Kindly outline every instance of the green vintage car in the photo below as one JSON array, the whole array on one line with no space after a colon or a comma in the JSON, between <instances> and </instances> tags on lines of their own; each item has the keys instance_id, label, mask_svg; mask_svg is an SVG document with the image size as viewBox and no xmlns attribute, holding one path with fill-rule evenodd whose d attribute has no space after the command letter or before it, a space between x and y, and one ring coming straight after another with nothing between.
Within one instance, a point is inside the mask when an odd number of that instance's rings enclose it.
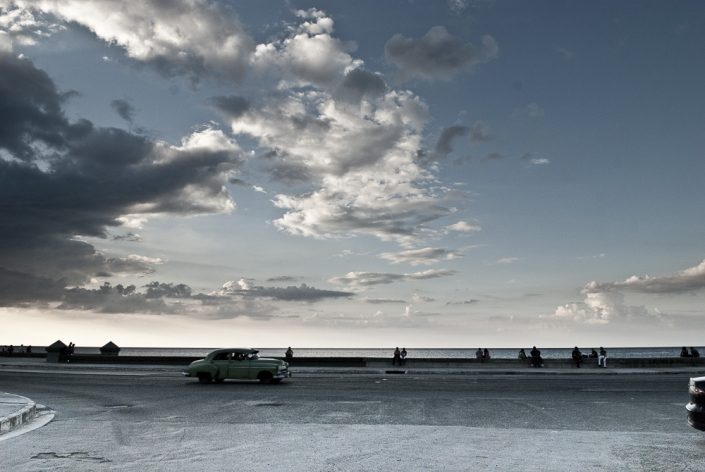
<instances>
[{"instance_id":1,"label":"green vintage car","mask_svg":"<svg viewBox=\"0 0 705 472\"><path fill-rule=\"evenodd\" d=\"M220 383L227 379L250 380L258 380L264 383L278 383L283 379L291 377L288 363L278 359L270 358L259 358L257 350L244 348L232 348L228 349L218 349L208 354L205 358L194 361L184 370L183 375L189 377L197 377L200 383L210 383L214 381Z\"/></svg>"}]
</instances>

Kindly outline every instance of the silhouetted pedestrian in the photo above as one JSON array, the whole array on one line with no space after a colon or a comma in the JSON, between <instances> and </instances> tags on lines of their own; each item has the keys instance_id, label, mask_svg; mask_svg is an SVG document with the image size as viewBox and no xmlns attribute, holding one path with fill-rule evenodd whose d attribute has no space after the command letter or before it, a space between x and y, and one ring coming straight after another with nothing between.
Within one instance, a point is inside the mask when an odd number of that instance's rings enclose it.
<instances>
[{"instance_id":1,"label":"silhouetted pedestrian","mask_svg":"<svg viewBox=\"0 0 705 472\"><path fill-rule=\"evenodd\" d=\"M518 359L521 360L526 360L527 358L527 356L524 349L523 348L519 351L518 355Z\"/></svg>"},{"instance_id":2,"label":"silhouetted pedestrian","mask_svg":"<svg viewBox=\"0 0 705 472\"><path fill-rule=\"evenodd\" d=\"M396 347L393 354L393 365L401 365L401 353L398 347Z\"/></svg>"},{"instance_id":3,"label":"silhouetted pedestrian","mask_svg":"<svg viewBox=\"0 0 705 472\"><path fill-rule=\"evenodd\" d=\"M288 363L289 362L292 360L293 360L293 351L291 347L289 346L285 353L285 359Z\"/></svg>"},{"instance_id":4,"label":"silhouetted pedestrian","mask_svg":"<svg viewBox=\"0 0 705 472\"><path fill-rule=\"evenodd\" d=\"M485 360L489 360L491 358L489 350L486 347L483 352L483 359Z\"/></svg>"},{"instance_id":5,"label":"silhouetted pedestrian","mask_svg":"<svg viewBox=\"0 0 705 472\"><path fill-rule=\"evenodd\" d=\"M693 347L691 347L690 350L691 357L698 358L700 357L699 351Z\"/></svg>"},{"instance_id":6,"label":"silhouetted pedestrian","mask_svg":"<svg viewBox=\"0 0 705 472\"><path fill-rule=\"evenodd\" d=\"M576 345L571 355L573 360L574 361L577 368L581 368L580 367L582 360L582 355L580 351Z\"/></svg>"},{"instance_id":7,"label":"silhouetted pedestrian","mask_svg":"<svg viewBox=\"0 0 705 472\"><path fill-rule=\"evenodd\" d=\"M598 366L603 367L607 367L606 362L607 364L607 353L604 347L600 347L600 349L598 359Z\"/></svg>"},{"instance_id":8,"label":"silhouetted pedestrian","mask_svg":"<svg viewBox=\"0 0 705 472\"><path fill-rule=\"evenodd\" d=\"M690 357L690 354L685 346L683 346L680 355L680 357Z\"/></svg>"},{"instance_id":9,"label":"silhouetted pedestrian","mask_svg":"<svg viewBox=\"0 0 705 472\"><path fill-rule=\"evenodd\" d=\"M476 359L477 359L481 360L483 357L483 352L481 348L478 348L476 352L475 353Z\"/></svg>"},{"instance_id":10,"label":"silhouetted pedestrian","mask_svg":"<svg viewBox=\"0 0 705 472\"><path fill-rule=\"evenodd\" d=\"M530 351L531 361L531 366L534 367L542 367L543 365L543 361L541 357L541 351L536 348L536 346L533 346L532 350Z\"/></svg>"},{"instance_id":11,"label":"silhouetted pedestrian","mask_svg":"<svg viewBox=\"0 0 705 472\"><path fill-rule=\"evenodd\" d=\"M403 347L400 353L401 359L401 363L404 364L407 356L407 352L405 348L406 347Z\"/></svg>"}]
</instances>

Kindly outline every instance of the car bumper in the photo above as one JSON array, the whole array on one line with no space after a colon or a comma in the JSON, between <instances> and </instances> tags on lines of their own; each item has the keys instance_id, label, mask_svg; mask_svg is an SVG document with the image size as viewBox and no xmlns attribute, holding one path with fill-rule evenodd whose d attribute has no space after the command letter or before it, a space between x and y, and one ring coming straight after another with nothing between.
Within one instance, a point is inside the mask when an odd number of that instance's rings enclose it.
<instances>
[{"instance_id":1,"label":"car bumper","mask_svg":"<svg viewBox=\"0 0 705 472\"><path fill-rule=\"evenodd\" d=\"M278 371L276 375L274 375L275 380L276 379L280 379L291 378L292 376L291 372L287 370L283 371Z\"/></svg>"}]
</instances>

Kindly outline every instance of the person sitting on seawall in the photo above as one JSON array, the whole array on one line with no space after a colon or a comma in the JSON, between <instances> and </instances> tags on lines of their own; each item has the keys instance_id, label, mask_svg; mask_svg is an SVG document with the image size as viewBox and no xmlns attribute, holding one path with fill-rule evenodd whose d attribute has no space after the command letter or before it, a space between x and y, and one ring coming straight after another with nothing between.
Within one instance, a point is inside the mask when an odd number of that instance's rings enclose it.
<instances>
[{"instance_id":1,"label":"person sitting on seawall","mask_svg":"<svg viewBox=\"0 0 705 472\"><path fill-rule=\"evenodd\" d=\"M398 347L396 347L393 354L393 365L401 365L401 355L400 351Z\"/></svg>"},{"instance_id":2,"label":"person sitting on seawall","mask_svg":"<svg viewBox=\"0 0 705 472\"><path fill-rule=\"evenodd\" d=\"M690 353L691 357L698 358L700 357L699 351L693 347L690 347Z\"/></svg>"},{"instance_id":3,"label":"person sitting on seawall","mask_svg":"<svg viewBox=\"0 0 705 472\"><path fill-rule=\"evenodd\" d=\"M596 359L598 358L598 354L597 351L593 348L590 353L589 358L593 358Z\"/></svg>"},{"instance_id":4,"label":"person sitting on seawall","mask_svg":"<svg viewBox=\"0 0 705 472\"><path fill-rule=\"evenodd\" d=\"M680 356L681 357L691 357L690 352L689 354L688 349L684 346L681 351Z\"/></svg>"},{"instance_id":5,"label":"person sitting on seawall","mask_svg":"<svg viewBox=\"0 0 705 472\"><path fill-rule=\"evenodd\" d=\"M582 360L582 355L580 351L576 345L571 355L572 359L575 363L577 368L581 368L580 367Z\"/></svg>"},{"instance_id":6,"label":"person sitting on seawall","mask_svg":"<svg viewBox=\"0 0 705 472\"><path fill-rule=\"evenodd\" d=\"M527 356L524 349L523 348L519 350L518 357L519 360L526 360L527 358Z\"/></svg>"},{"instance_id":7,"label":"person sitting on seawall","mask_svg":"<svg viewBox=\"0 0 705 472\"><path fill-rule=\"evenodd\" d=\"M482 360L483 356L483 352L481 348L478 348L475 354L476 359L481 360Z\"/></svg>"},{"instance_id":8,"label":"person sitting on seawall","mask_svg":"<svg viewBox=\"0 0 705 472\"><path fill-rule=\"evenodd\" d=\"M490 353L488 349L486 347L483 352L483 358L484 360L488 360L491 359Z\"/></svg>"},{"instance_id":9,"label":"person sitting on seawall","mask_svg":"<svg viewBox=\"0 0 705 472\"><path fill-rule=\"evenodd\" d=\"M406 359L407 355L407 351L406 351L405 347L403 347L400 353L401 359L401 363L402 365L405 364Z\"/></svg>"},{"instance_id":10,"label":"person sitting on seawall","mask_svg":"<svg viewBox=\"0 0 705 472\"><path fill-rule=\"evenodd\" d=\"M292 360L293 360L293 351L291 347L288 347L288 348L285 353L285 359L288 363L289 362Z\"/></svg>"},{"instance_id":11,"label":"person sitting on seawall","mask_svg":"<svg viewBox=\"0 0 705 472\"><path fill-rule=\"evenodd\" d=\"M541 351L536 348L536 346L533 346L532 350L530 351L531 359L531 366L534 367L543 367L543 361L541 357Z\"/></svg>"},{"instance_id":12,"label":"person sitting on seawall","mask_svg":"<svg viewBox=\"0 0 705 472\"><path fill-rule=\"evenodd\" d=\"M601 367L607 367L606 362L607 364L607 353L604 347L600 347L600 349L598 359L598 366Z\"/></svg>"}]
</instances>

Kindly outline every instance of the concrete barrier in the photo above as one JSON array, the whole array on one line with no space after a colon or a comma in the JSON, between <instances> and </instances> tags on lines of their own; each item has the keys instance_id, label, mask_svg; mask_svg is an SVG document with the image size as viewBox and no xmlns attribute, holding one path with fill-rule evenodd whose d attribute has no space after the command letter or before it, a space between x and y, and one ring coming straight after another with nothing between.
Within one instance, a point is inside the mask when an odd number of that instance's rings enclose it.
<instances>
[{"instance_id":1,"label":"concrete barrier","mask_svg":"<svg viewBox=\"0 0 705 472\"><path fill-rule=\"evenodd\" d=\"M479 369L530 369L529 360L507 359L492 359L488 360L448 358L429 359L415 358L407 358L402 367L410 369L417 368L425 369L440 368ZM96 355L76 354L71 356L69 362L79 364L122 364L145 365L186 365L203 357L131 356L121 356L115 357ZM347 367L392 368L392 358L332 357L296 357L289 363L293 367ZM667 368L690 367L705 367L705 358L675 358L608 358L607 362L608 368ZM544 359L544 368L575 368L574 362L570 359ZM581 368L591 368L598 369L597 359L584 359Z\"/></svg>"}]
</instances>

